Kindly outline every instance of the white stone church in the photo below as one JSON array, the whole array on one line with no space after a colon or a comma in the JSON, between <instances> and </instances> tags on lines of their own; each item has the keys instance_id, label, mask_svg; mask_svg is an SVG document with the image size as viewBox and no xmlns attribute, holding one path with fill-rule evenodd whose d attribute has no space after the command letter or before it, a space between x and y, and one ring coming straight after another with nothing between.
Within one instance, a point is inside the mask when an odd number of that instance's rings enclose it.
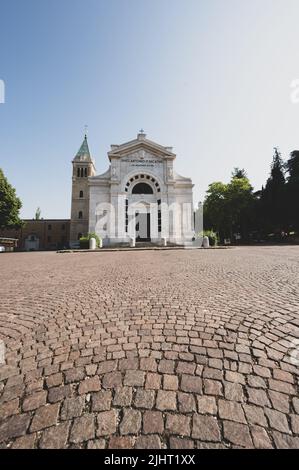
<instances>
[{"instance_id":1,"label":"white stone church","mask_svg":"<svg viewBox=\"0 0 299 470\"><path fill-rule=\"evenodd\" d=\"M192 180L176 173L173 166L176 156L173 152L172 147L165 147L147 139L143 130L138 133L136 139L120 145L112 145L108 155L110 166L104 174L96 175L95 165L90 153L86 135L81 147L73 161L72 198L70 239L71 246L76 244L81 236L90 232L95 232L102 238L104 246L120 244L128 244L133 241L157 244L166 243L185 245L191 242L194 235L193 210L193 187Z\"/></svg>"}]
</instances>

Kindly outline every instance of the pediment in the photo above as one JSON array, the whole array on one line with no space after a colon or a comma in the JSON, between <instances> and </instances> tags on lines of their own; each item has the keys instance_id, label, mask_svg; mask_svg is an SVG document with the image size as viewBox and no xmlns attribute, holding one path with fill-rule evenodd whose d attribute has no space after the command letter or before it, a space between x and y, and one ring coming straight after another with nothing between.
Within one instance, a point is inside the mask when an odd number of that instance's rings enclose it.
<instances>
[{"instance_id":1,"label":"pediment","mask_svg":"<svg viewBox=\"0 0 299 470\"><path fill-rule=\"evenodd\" d=\"M164 147L158 144L147 139L141 139L143 140L137 139L118 146L113 145L110 152L108 152L108 156L110 160L113 158L127 158L139 160L154 159L171 159L171 160L175 159L176 155L172 152L172 148L168 147Z\"/></svg>"}]
</instances>

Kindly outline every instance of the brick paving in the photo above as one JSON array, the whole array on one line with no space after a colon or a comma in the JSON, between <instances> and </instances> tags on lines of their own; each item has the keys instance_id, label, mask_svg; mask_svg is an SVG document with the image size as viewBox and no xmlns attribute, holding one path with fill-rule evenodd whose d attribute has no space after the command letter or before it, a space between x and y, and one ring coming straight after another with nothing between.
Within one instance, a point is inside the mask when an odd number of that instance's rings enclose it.
<instances>
[{"instance_id":1,"label":"brick paving","mask_svg":"<svg viewBox=\"0 0 299 470\"><path fill-rule=\"evenodd\" d=\"M299 430L298 366L290 353L299 341L299 247L246 247L227 250L192 251L188 250L61 254L51 253L20 253L0 255L0 337L6 343L6 364L0 367L0 448L86 448L91 449L114 448L299 448Z\"/></svg>"}]
</instances>

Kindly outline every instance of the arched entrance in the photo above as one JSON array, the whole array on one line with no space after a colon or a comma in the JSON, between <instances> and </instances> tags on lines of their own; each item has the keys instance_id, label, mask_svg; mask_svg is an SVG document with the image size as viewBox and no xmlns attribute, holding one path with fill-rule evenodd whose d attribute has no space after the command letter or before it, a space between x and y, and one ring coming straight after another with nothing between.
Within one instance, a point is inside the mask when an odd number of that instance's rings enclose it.
<instances>
[{"instance_id":1,"label":"arched entrance","mask_svg":"<svg viewBox=\"0 0 299 470\"><path fill-rule=\"evenodd\" d=\"M152 176L145 174L135 174L127 182L125 187L126 197L126 233L130 236L135 238L137 242L151 242L158 241L159 237L159 230L161 232L160 195L161 190L159 182ZM129 221L129 212L133 219L130 227L128 229Z\"/></svg>"}]
</instances>

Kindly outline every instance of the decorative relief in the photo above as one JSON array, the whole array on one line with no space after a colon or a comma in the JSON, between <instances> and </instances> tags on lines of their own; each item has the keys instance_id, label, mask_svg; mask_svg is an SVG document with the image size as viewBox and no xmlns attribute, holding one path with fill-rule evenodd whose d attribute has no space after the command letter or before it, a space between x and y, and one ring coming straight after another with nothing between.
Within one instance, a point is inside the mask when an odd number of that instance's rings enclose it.
<instances>
[{"instance_id":1,"label":"decorative relief","mask_svg":"<svg viewBox=\"0 0 299 470\"><path fill-rule=\"evenodd\" d=\"M168 168L168 174L169 178L171 178L172 180L173 176L173 168L169 167L171 168Z\"/></svg>"}]
</instances>

